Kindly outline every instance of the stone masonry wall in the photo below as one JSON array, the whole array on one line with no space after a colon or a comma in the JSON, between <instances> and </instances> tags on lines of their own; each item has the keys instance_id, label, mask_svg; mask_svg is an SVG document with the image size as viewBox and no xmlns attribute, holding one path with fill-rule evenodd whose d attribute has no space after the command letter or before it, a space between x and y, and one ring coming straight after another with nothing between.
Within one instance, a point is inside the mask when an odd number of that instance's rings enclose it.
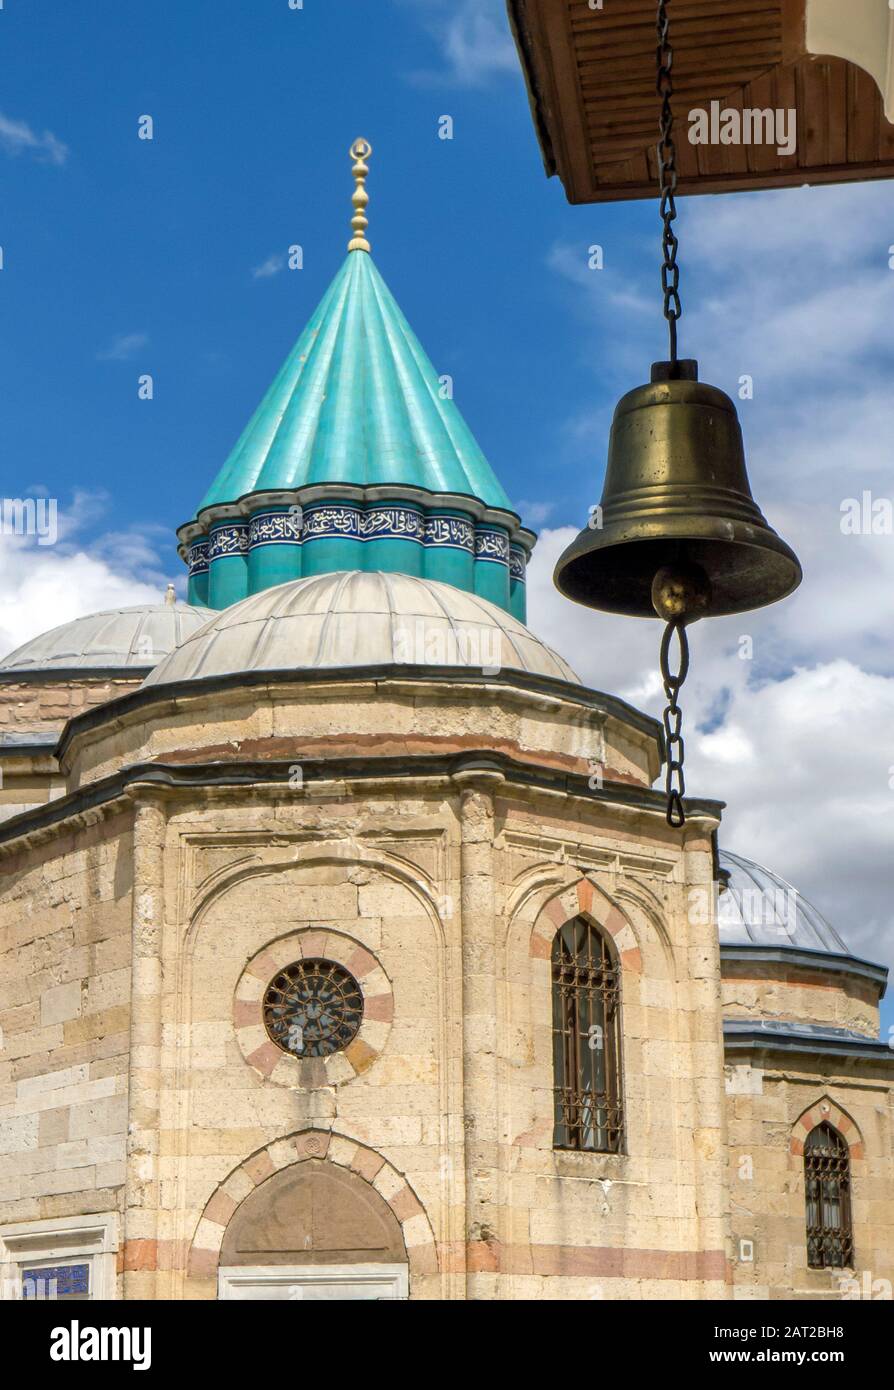
<instances>
[{"instance_id":1,"label":"stone masonry wall","mask_svg":"<svg viewBox=\"0 0 894 1390\"><path fill-rule=\"evenodd\" d=\"M825 1071L820 1063L786 1057L785 1062L764 1058L727 1068L727 1103L729 1119L729 1178L732 1221L734 1297L752 1299L800 1297L805 1299L890 1298L894 1277L894 1105L889 1069L884 1073L868 1063L848 1075ZM807 1133L822 1120L832 1123L846 1139L850 1153L855 1260L854 1270L812 1270L807 1265L803 1146Z\"/></svg>"},{"instance_id":2,"label":"stone masonry wall","mask_svg":"<svg viewBox=\"0 0 894 1390\"><path fill-rule=\"evenodd\" d=\"M400 787L318 801L271 787L258 792L179 793L158 801L146 846L136 845L148 946L130 1089L141 1133L128 1165L125 1263L127 1297L215 1298L217 1259L228 1221L240 1203L269 1173L322 1154L367 1176L400 1219L409 1258L411 1297L558 1298L724 1296L726 1284L725 1140L716 934L692 938L680 917L690 885L711 872L710 842L695 835L683 857L660 818L563 809L496 793L472 773L441 790ZM620 1155L557 1153L552 1146L550 942L560 923L582 911L610 932L623 965L628 1152ZM322 1065L285 1056L266 1037L259 1009L265 986L284 964L305 955L332 957L359 978L370 1011L354 1044Z\"/></svg>"},{"instance_id":3,"label":"stone masonry wall","mask_svg":"<svg viewBox=\"0 0 894 1390\"><path fill-rule=\"evenodd\" d=\"M124 1177L130 1000L131 882L129 815L122 815L58 835L55 841L3 857L0 913L0 1224L117 1210Z\"/></svg>"},{"instance_id":4,"label":"stone masonry wall","mask_svg":"<svg viewBox=\"0 0 894 1390\"><path fill-rule=\"evenodd\" d=\"M133 678L107 679L85 677L73 680L20 681L0 680L0 733L60 732L68 719L139 687L143 676Z\"/></svg>"},{"instance_id":5,"label":"stone masonry wall","mask_svg":"<svg viewBox=\"0 0 894 1390\"><path fill-rule=\"evenodd\" d=\"M859 1032L871 1038L878 1037L879 988L877 984L859 977L828 971L812 971L802 966L789 966L768 962L722 962L724 1016L739 1019L779 1019L810 1024L826 1024Z\"/></svg>"}]
</instances>

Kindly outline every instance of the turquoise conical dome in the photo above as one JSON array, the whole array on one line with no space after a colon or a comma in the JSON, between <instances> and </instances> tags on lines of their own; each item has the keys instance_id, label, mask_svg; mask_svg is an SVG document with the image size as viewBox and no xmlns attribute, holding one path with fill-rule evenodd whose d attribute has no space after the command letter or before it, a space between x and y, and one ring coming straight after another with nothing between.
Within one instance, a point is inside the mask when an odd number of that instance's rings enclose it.
<instances>
[{"instance_id":1,"label":"turquoise conical dome","mask_svg":"<svg viewBox=\"0 0 894 1390\"><path fill-rule=\"evenodd\" d=\"M350 253L202 501L199 510L262 491L303 488L313 484L338 483L367 487L385 482L475 498L490 507L511 511L507 496L392 295L368 253Z\"/></svg>"},{"instance_id":2,"label":"turquoise conical dome","mask_svg":"<svg viewBox=\"0 0 894 1390\"><path fill-rule=\"evenodd\" d=\"M270 586L308 575L349 570L370 570L412 574L447 582L495 602L525 621L524 572L534 535L525 529L453 400L449 380L438 375L367 251L353 250L348 256L198 507L194 519L179 529L182 553L190 565L190 599L219 609Z\"/></svg>"}]
</instances>

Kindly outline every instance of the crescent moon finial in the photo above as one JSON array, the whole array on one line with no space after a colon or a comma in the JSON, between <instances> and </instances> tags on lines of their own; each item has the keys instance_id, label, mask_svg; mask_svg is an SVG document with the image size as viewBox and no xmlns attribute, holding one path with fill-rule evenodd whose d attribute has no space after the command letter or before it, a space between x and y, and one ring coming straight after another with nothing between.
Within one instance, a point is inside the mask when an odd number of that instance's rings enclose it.
<instances>
[{"instance_id":1,"label":"crescent moon finial","mask_svg":"<svg viewBox=\"0 0 894 1390\"><path fill-rule=\"evenodd\" d=\"M355 181L355 188L352 197L354 212L351 223L353 235L348 247L348 251L361 251L370 252L371 248L365 234L369 223L365 211L370 199L365 187L365 182L369 172L367 161L372 153L372 147L368 140L359 137L351 146L349 153L353 163L352 171Z\"/></svg>"}]
</instances>

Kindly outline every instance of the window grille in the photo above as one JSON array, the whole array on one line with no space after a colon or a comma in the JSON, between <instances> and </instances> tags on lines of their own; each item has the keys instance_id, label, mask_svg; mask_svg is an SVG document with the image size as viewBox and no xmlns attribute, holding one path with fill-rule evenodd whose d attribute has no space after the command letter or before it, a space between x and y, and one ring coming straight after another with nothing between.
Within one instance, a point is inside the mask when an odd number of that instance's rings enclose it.
<instances>
[{"instance_id":1,"label":"window grille","mask_svg":"<svg viewBox=\"0 0 894 1390\"><path fill-rule=\"evenodd\" d=\"M552 957L554 1087L554 1148L602 1152L621 1152L623 1143L623 1116L620 1065L620 966L609 943L599 930L579 917L561 927L553 942Z\"/></svg>"},{"instance_id":2,"label":"window grille","mask_svg":"<svg viewBox=\"0 0 894 1390\"><path fill-rule=\"evenodd\" d=\"M301 1058L326 1057L347 1047L359 1031L363 1014L363 996L358 984L348 971L333 961L322 959L304 959L291 964L275 976L268 986L263 1003L264 1022L270 1038L281 1049Z\"/></svg>"},{"instance_id":3,"label":"window grille","mask_svg":"<svg viewBox=\"0 0 894 1390\"><path fill-rule=\"evenodd\" d=\"M853 1239L851 1215L851 1184L848 1146L842 1135L827 1122L814 1127L805 1142L804 1154L808 1265L812 1268L841 1268L853 1265Z\"/></svg>"}]
</instances>

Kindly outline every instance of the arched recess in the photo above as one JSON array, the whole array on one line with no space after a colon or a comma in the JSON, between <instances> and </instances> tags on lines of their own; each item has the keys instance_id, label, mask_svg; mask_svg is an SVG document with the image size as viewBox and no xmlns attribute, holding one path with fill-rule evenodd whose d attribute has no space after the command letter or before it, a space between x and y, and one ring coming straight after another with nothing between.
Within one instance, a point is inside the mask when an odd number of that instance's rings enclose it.
<instances>
[{"instance_id":1,"label":"arched recess","mask_svg":"<svg viewBox=\"0 0 894 1390\"><path fill-rule=\"evenodd\" d=\"M225 827L202 840L221 854L237 853L237 858L203 876L194 898L184 890L182 934L177 936L175 961L165 964L165 978L174 978L172 1041L166 1052L171 1070L170 1094L183 1098L172 1157L175 1164L170 1223L178 1250L189 1251L193 1243L194 1207L190 1189L193 1171L205 1163L193 1117L199 1094L191 1082L200 992L203 1021L212 991L216 1022L233 1021L233 996L245 965L261 950L321 919L312 912L292 915L283 892L277 918L257 909L237 914L237 932L230 931L226 916L233 913L231 894L298 882L323 870L337 869L347 882L359 884L387 880L400 888L405 899L404 914L418 919L418 939L428 942L433 1004L427 1017L437 1069L438 1114L449 1112L448 1042L457 1012L456 990L447 986L445 962L445 922L426 872L350 835L327 840L323 835L290 843L287 835L277 836L274 843L260 843L250 858L236 845L237 827ZM339 919L338 929L368 951L372 944L365 935L372 920L353 910ZM214 1226L206 1228L211 1245L200 1239L195 1248L206 1252L199 1262L209 1268L207 1251L215 1250L211 1282L217 1274ZM282 1128L300 1121L292 1106L287 1113L277 1111L272 1123ZM429 1259L408 1240L411 1279L414 1275L414 1261ZM441 1283L434 1270L423 1269L427 1289ZM453 1182L452 1169L441 1177L445 1189ZM227 1193L239 1202L247 1191ZM273 832L252 830L259 840ZM213 1296L209 1285L198 1296ZM224 943L220 954L216 945L218 938ZM445 1210L454 1207L445 1197Z\"/></svg>"},{"instance_id":2,"label":"arched recess","mask_svg":"<svg viewBox=\"0 0 894 1390\"><path fill-rule=\"evenodd\" d=\"M556 934L569 922L580 919L595 926L610 942L621 968L621 1017L632 1020L621 1027L619 1075L636 1076L641 1070L641 1052L647 1032L643 985L647 976L652 987L648 1000L649 1018L675 1046L680 1031L679 1011L675 1009L676 970L674 953L663 918L644 893L627 893L623 906L595 880L595 874L571 863L541 863L518 878L507 898L504 968L508 984L503 1011L502 1045L527 1084L507 1089L503 1123L520 1147L552 1149L556 1122L551 1102L548 1114L543 1097L555 1095L552 1012L551 957ZM641 1110L632 1110L629 1120L628 1152L646 1142ZM665 1079L663 1100L673 1111L680 1083L673 1073Z\"/></svg>"},{"instance_id":3,"label":"arched recess","mask_svg":"<svg viewBox=\"0 0 894 1390\"><path fill-rule=\"evenodd\" d=\"M210 907L233 887L247 879L280 874L284 871L341 865L347 869L368 869L407 888L417 899L431 922L438 947L444 946L444 926L440 910L440 901L434 886L422 871L377 846L373 849L354 839L343 839L335 841L317 841L287 847L275 846L238 859L210 874L199 886L190 910L187 933L188 939L194 937Z\"/></svg>"},{"instance_id":4,"label":"arched recess","mask_svg":"<svg viewBox=\"0 0 894 1390\"><path fill-rule=\"evenodd\" d=\"M812 1271L823 1271L853 1268L855 1238L854 1215L854 1185L865 1177L864 1147L861 1134L855 1122L829 1096L824 1096L800 1114L793 1127L790 1148L798 1176L794 1189L803 1193L805 1208L799 1219L803 1224L805 1248L804 1261Z\"/></svg>"},{"instance_id":5,"label":"arched recess","mask_svg":"<svg viewBox=\"0 0 894 1390\"><path fill-rule=\"evenodd\" d=\"M226 1228L220 1254L221 1265L292 1264L330 1264L367 1261L398 1263L408 1261L401 1228L391 1208L376 1190L355 1172L322 1159L311 1159L274 1173L255 1188L237 1209Z\"/></svg>"},{"instance_id":6,"label":"arched recess","mask_svg":"<svg viewBox=\"0 0 894 1390\"><path fill-rule=\"evenodd\" d=\"M428 1216L406 1179L380 1154L346 1137L321 1130L307 1130L265 1146L233 1170L210 1198L197 1225L189 1254L188 1278L200 1282L216 1279L219 1268L260 1267L397 1266L405 1261L411 1278L438 1273L437 1249Z\"/></svg>"},{"instance_id":7,"label":"arched recess","mask_svg":"<svg viewBox=\"0 0 894 1390\"><path fill-rule=\"evenodd\" d=\"M549 960L556 932L569 920L579 916L590 920L611 938L623 971L639 975L643 968L642 951L632 924L628 918L591 879L576 873L571 883L564 887L554 884L531 895L518 914L520 928L530 923L529 954L536 959Z\"/></svg>"},{"instance_id":8,"label":"arched recess","mask_svg":"<svg viewBox=\"0 0 894 1390\"><path fill-rule=\"evenodd\" d=\"M847 1142L851 1160L859 1163L865 1156L863 1137L855 1121L828 1096L823 1096L804 1110L792 1126L790 1146L791 1154L799 1158L803 1157L805 1139L816 1127L824 1123L832 1125Z\"/></svg>"}]
</instances>

